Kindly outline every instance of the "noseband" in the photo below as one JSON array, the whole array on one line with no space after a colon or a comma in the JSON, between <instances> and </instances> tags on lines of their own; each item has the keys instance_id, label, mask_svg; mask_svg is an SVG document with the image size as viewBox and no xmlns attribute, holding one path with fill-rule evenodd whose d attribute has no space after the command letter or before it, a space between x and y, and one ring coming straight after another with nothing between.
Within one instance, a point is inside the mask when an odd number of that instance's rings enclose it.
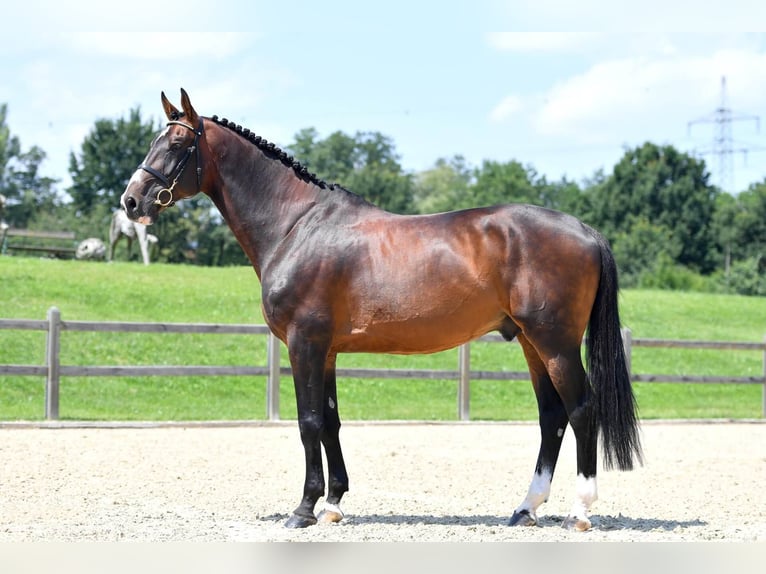
<instances>
[{"instance_id":1,"label":"noseband","mask_svg":"<svg viewBox=\"0 0 766 574\"><path fill-rule=\"evenodd\" d=\"M147 164L142 163L137 167L147 172L164 184L165 187L158 192L154 204L163 207L173 206L174 202L173 195L173 190L188 163L192 154L196 152L196 167L198 186L198 191L201 187L201 168L199 152L199 139L203 132L203 121L200 117L198 130L189 124L175 120L170 121L165 125L179 125L192 131L195 135L194 141L186 150L185 154L175 169L172 184L170 178ZM163 200L163 194L167 194L167 198Z\"/></svg>"}]
</instances>

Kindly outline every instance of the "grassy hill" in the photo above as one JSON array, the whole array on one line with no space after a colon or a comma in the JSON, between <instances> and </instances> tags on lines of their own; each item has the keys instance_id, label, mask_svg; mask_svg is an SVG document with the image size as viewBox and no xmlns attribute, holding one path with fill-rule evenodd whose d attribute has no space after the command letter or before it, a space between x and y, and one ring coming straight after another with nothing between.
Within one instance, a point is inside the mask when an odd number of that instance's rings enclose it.
<instances>
[{"instance_id":1,"label":"grassy hill","mask_svg":"<svg viewBox=\"0 0 766 574\"><path fill-rule=\"evenodd\" d=\"M251 267L215 268L155 264L79 262L0 256L0 318L44 319L50 306L58 306L64 320L263 323L260 307L260 286ZM61 381L61 417L65 419L156 420L265 419L265 379L261 377L191 377L99 378L67 377ZM631 328L634 338L690 339L761 342L766 334L766 303L762 298L677 292L625 290L621 295L622 324ZM64 332L62 338L61 363L85 365L260 365L265 364L266 338L237 335L182 335ZM456 419L456 381L340 379L339 398L342 419L396 419L451 420ZM761 416L761 387L757 385L636 383L635 388L642 418L756 418ZM759 352L635 348L633 354L634 373L761 376L763 357ZM529 382L474 381L471 387L471 417L476 420L534 420L537 416L534 395ZM43 412L43 382L41 378L0 376L0 420L41 419ZM458 359L455 350L426 356L340 355L339 367L454 369ZM42 332L0 330L0 364L43 364L45 336ZM482 343L472 345L472 368L478 370L526 370L518 345ZM282 418L296 418L292 382L284 378L280 389Z\"/></svg>"}]
</instances>

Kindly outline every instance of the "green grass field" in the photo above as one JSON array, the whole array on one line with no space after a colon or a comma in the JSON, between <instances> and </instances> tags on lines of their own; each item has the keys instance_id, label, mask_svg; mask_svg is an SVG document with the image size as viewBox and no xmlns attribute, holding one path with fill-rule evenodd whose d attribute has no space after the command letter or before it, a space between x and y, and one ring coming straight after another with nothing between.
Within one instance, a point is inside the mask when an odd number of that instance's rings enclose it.
<instances>
[{"instance_id":1,"label":"green grass field","mask_svg":"<svg viewBox=\"0 0 766 574\"><path fill-rule=\"evenodd\" d=\"M260 287L252 268L214 268L156 264L78 262L0 256L0 318L44 319L49 308L57 305L64 320L189 322L218 323L263 323L259 301ZM213 377L64 377L61 386L60 418L72 420L210 420L265 419L265 377ZM662 291L625 291L621 295L622 324L631 328L633 337L758 342L766 335L766 302L761 298ZM66 332L62 334L61 361L66 365L266 365L266 340L264 336L100 333ZM457 419L456 381L341 379L338 386L341 415L344 420L414 419L421 420L453 420ZM761 385L635 383L635 390L642 418L761 418ZM633 373L705 375L762 376L764 359L761 352L634 348ZM471 418L475 420L534 420L537 416L534 394L528 381L474 381L471 385ZM44 383L41 377L0 376L0 420L38 420L43 417ZM456 350L426 356L340 355L338 367L454 369L458 363ZM43 364L45 348L44 332L0 330L0 364ZM476 343L472 345L471 366L474 370L527 370L518 344ZM296 418L292 382L284 377L280 389L280 415L285 419Z\"/></svg>"}]
</instances>

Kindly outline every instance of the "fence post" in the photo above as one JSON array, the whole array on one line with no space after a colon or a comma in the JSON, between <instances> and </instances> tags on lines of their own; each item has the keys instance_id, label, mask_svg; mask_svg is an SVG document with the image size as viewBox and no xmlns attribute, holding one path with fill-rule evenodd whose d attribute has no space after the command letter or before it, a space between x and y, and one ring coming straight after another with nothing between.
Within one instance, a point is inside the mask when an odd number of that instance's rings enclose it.
<instances>
[{"instance_id":1,"label":"fence post","mask_svg":"<svg viewBox=\"0 0 766 574\"><path fill-rule=\"evenodd\" d=\"M280 341L270 331L267 338L267 361L269 372L267 383L267 416L269 421L276 421L280 420L279 407L280 376L280 349L279 345Z\"/></svg>"},{"instance_id":2,"label":"fence post","mask_svg":"<svg viewBox=\"0 0 766 574\"><path fill-rule=\"evenodd\" d=\"M45 416L46 420L59 420L59 394L60 372L60 332L61 328L60 311L56 306L49 308L47 313L48 327L46 351L46 360L47 372L45 392Z\"/></svg>"},{"instance_id":3,"label":"fence post","mask_svg":"<svg viewBox=\"0 0 766 574\"><path fill-rule=\"evenodd\" d=\"M762 399L762 416L766 419L766 336L764 336L763 366L763 376Z\"/></svg>"},{"instance_id":4,"label":"fence post","mask_svg":"<svg viewBox=\"0 0 766 574\"><path fill-rule=\"evenodd\" d=\"M625 354L625 358L629 379L632 380L632 333L631 329L627 328L622 328L621 332Z\"/></svg>"},{"instance_id":5,"label":"fence post","mask_svg":"<svg viewBox=\"0 0 766 574\"><path fill-rule=\"evenodd\" d=\"M470 419L470 344L466 343L458 347L458 367L459 373L458 396L458 419L466 421Z\"/></svg>"}]
</instances>

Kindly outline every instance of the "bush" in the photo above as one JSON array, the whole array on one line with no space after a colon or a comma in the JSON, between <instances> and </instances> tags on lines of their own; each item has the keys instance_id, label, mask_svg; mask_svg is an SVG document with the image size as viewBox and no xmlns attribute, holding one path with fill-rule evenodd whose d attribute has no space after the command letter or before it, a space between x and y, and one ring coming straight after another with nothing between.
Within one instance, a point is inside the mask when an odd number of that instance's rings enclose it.
<instances>
[{"instance_id":1,"label":"bush","mask_svg":"<svg viewBox=\"0 0 766 574\"><path fill-rule=\"evenodd\" d=\"M638 276L637 287L644 289L655 289L704 292L713 290L710 279L682 265L676 263L666 252L662 251L658 255L653 264Z\"/></svg>"},{"instance_id":2,"label":"bush","mask_svg":"<svg viewBox=\"0 0 766 574\"><path fill-rule=\"evenodd\" d=\"M653 224L644 218L631 218L630 231L618 233L613 242L613 253L619 269L621 286L628 288L641 286L642 276L653 273L661 257L671 263L677 259L681 248L673 241L672 233L667 227Z\"/></svg>"},{"instance_id":3,"label":"bush","mask_svg":"<svg viewBox=\"0 0 766 574\"><path fill-rule=\"evenodd\" d=\"M751 257L741 261L736 261L731 265L728 276L723 275L717 278L722 291L728 293L752 296L766 296L766 262L761 255L755 257Z\"/></svg>"}]
</instances>

